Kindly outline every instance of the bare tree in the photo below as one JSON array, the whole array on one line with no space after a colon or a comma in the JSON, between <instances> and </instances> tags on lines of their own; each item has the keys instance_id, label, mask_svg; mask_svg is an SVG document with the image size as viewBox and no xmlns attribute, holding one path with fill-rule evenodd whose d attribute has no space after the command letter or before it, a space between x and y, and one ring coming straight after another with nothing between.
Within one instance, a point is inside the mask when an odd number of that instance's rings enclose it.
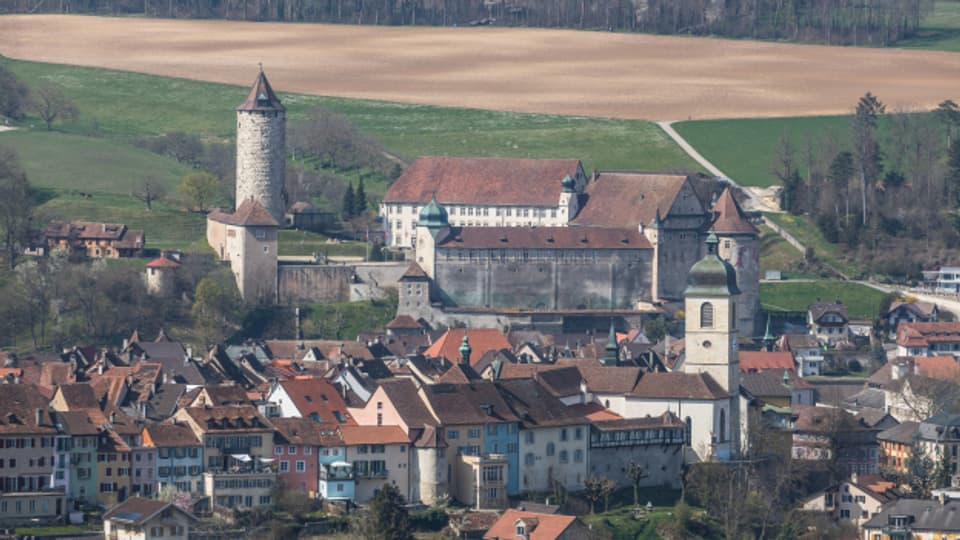
<instances>
[{"instance_id":1,"label":"bare tree","mask_svg":"<svg viewBox=\"0 0 960 540\"><path fill-rule=\"evenodd\" d=\"M37 91L32 103L33 109L45 123L48 130L52 130L53 123L58 120L68 120L76 118L79 113L74 103L61 91L55 87L47 85L40 87Z\"/></svg>"},{"instance_id":2,"label":"bare tree","mask_svg":"<svg viewBox=\"0 0 960 540\"><path fill-rule=\"evenodd\" d=\"M609 496L616 488L616 484L613 480L602 477L590 476L584 480L584 496L590 501L591 509L591 514L595 514L596 503L601 500L605 500L605 512L607 508L607 500Z\"/></svg>"},{"instance_id":3,"label":"bare tree","mask_svg":"<svg viewBox=\"0 0 960 540\"><path fill-rule=\"evenodd\" d=\"M162 200L166 195L166 187L158 181L155 177L149 175L144 177L141 183L136 189L131 192L132 197L140 201L145 203L147 211L152 211L152 203Z\"/></svg>"}]
</instances>

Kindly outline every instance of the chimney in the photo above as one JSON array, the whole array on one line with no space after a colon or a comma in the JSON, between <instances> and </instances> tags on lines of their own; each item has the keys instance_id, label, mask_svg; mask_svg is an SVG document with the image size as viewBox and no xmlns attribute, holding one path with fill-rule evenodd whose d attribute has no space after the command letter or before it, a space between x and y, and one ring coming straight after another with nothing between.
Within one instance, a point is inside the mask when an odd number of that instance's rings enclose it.
<instances>
[{"instance_id":1,"label":"chimney","mask_svg":"<svg viewBox=\"0 0 960 540\"><path fill-rule=\"evenodd\" d=\"M43 424L44 418L44 413L43 409L37 407L36 412L36 425L39 426Z\"/></svg>"},{"instance_id":2,"label":"chimney","mask_svg":"<svg viewBox=\"0 0 960 540\"><path fill-rule=\"evenodd\" d=\"M103 375L104 369L104 363L106 362L101 362L98 364L98 368L97 371L99 375Z\"/></svg>"},{"instance_id":3,"label":"chimney","mask_svg":"<svg viewBox=\"0 0 960 540\"><path fill-rule=\"evenodd\" d=\"M116 412L111 412L110 415L110 423L113 424L116 422Z\"/></svg>"},{"instance_id":4,"label":"chimney","mask_svg":"<svg viewBox=\"0 0 960 540\"><path fill-rule=\"evenodd\" d=\"M192 353L192 346L187 346L186 349L186 354L188 361L190 358L191 360L193 356Z\"/></svg>"},{"instance_id":5,"label":"chimney","mask_svg":"<svg viewBox=\"0 0 960 540\"><path fill-rule=\"evenodd\" d=\"M124 349L125 351L128 347L130 343L128 338L124 338L122 344L123 351Z\"/></svg>"},{"instance_id":6,"label":"chimney","mask_svg":"<svg viewBox=\"0 0 960 540\"><path fill-rule=\"evenodd\" d=\"M302 340L301 319L301 315L299 306L294 308L295 328L295 339Z\"/></svg>"}]
</instances>

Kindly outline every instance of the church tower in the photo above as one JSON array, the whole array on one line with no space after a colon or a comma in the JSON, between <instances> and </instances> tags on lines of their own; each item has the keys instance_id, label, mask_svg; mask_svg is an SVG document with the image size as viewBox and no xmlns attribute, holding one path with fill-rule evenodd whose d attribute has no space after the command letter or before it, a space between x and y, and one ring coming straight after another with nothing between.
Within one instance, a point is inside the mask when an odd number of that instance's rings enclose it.
<instances>
[{"instance_id":1,"label":"church tower","mask_svg":"<svg viewBox=\"0 0 960 540\"><path fill-rule=\"evenodd\" d=\"M237 107L236 181L235 204L238 209L247 199L252 199L264 207L277 223L283 223L286 206L284 187L285 183L285 108L271 88L262 68L245 101Z\"/></svg>"},{"instance_id":2,"label":"church tower","mask_svg":"<svg viewBox=\"0 0 960 540\"><path fill-rule=\"evenodd\" d=\"M721 195L713 204L714 221L710 229L718 238L718 253L721 258L727 261L735 268L737 276L737 285L741 293L737 301L737 327L740 335L749 338L757 337L761 328L757 321L760 311L759 281L760 273L759 254L760 250L759 231L754 225L750 223L729 189L725 189Z\"/></svg>"},{"instance_id":3,"label":"church tower","mask_svg":"<svg viewBox=\"0 0 960 540\"><path fill-rule=\"evenodd\" d=\"M448 213L437 201L434 195L426 206L421 209L416 226L415 253L416 260L430 279L435 279L436 265L436 243L443 239L449 229Z\"/></svg>"},{"instance_id":4,"label":"church tower","mask_svg":"<svg viewBox=\"0 0 960 540\"><path fill-rule=\"evenodd\" d=\"M690 269L685 294L685 333L686 355L682 370L687 373L702 373L710 376L728 395L718 415L719 421L715 423L716 441L727 443L726 455L735 455L739 450L740 421L739 416L740 373L738 354L737 313L739 292L736 271L727 261L721 259L717 251L718 237L711 232L706 241L706 255Z\"/></svg>"}]
</instances>

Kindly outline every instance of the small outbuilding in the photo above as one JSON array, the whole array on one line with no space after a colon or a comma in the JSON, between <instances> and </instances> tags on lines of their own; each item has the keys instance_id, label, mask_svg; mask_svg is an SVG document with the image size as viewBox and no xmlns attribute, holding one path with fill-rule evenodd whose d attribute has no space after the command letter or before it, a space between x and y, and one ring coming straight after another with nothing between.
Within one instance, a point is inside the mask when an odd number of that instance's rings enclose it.
<instances>
[{"instance_id":1,"label":"small outbuilding","mask_svg":"<svg viewBox=\"0 0 960 540\"><path fill-rule=\"evenodd\" d=\"M168 297L174 295L176 291L175 278L175 274L177 270L181 265L177 262L163 256L149 262L146 266L146 282L148 294L160 297Z\"/></svg>"}]
</instances>

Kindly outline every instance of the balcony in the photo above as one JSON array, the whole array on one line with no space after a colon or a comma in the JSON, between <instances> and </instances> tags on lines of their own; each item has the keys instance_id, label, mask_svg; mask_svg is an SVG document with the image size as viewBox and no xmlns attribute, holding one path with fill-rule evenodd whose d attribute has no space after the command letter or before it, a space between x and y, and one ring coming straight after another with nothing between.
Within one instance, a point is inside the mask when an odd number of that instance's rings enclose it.
<instances>
[{"instance_id":1,"label":"balcony","mask_svg":"<svg viewBox=\"0 0 960 540\"><path fill-rule=\"evenodd\" d=\"M355 479L353 467L349 463L343 462L337 462L329 466L321 466L319 477L321 481L351 481ZM339 463L343 463L346 465L338 466Z\"/></svg>"}]
</instances>

